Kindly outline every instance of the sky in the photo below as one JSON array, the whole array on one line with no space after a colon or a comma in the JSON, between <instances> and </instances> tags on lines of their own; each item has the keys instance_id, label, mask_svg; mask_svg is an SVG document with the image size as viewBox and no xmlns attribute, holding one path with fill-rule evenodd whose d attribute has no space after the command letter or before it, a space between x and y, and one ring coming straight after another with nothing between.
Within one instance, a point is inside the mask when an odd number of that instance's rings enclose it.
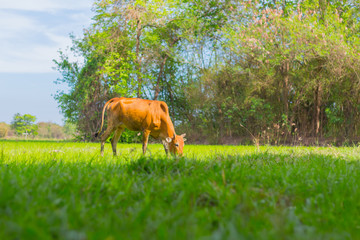
<instances>
[{"instance_id":1,"label":"sky","mask_svg":"<svg viewBox=\"0 0 360 240\"><path fill-rule=\"evenodd\" d=\"M53 96L59 90L66 90L66 86L59 85L54 83L57 78L61 77L59 73L52 68L55 66L52 59L58 59L58 51L67 49L71 44L70 34L80 37L82 35L83 29L89 27L91 23L91 19L94 14L91 10L94 0L19 0L15 1L5 0L0 0L0 122L10 123L13 117L16 113L33 115L37 117L37 122L51 122L63 125L63 117Z\"/></svg>"}]
</instances>

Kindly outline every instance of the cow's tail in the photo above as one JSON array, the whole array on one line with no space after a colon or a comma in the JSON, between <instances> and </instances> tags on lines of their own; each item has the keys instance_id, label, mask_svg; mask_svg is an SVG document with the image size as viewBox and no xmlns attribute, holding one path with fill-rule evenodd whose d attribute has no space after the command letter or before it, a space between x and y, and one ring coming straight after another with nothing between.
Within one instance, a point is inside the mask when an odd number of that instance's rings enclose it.
<instances>
[{"instance_id":1,"label":"cow's tail","mask_svg":"<svg viewBox=\"0 0 360 240\"><path fill-rule=\"evenodd\" d=\"M100 134L102 131L103 126L104 122L104 118L105 112L109 104L113 102L115 100L113 99L110 100L105 104L103 108L102 115L100 130L96 133L95 132L95 137L101 136L100 135Z\"/></svg>"}]
</instances>

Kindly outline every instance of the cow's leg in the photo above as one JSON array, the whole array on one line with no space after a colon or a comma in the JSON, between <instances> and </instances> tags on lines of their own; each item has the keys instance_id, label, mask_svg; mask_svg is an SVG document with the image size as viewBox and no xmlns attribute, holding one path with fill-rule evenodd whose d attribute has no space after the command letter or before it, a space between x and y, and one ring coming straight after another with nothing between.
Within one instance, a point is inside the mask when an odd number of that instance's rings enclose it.
<instances>
[{"instance_id":1,"label":"cow's leg","mask_svg":"<svg viewBox=\"0 0 360 240\"><path fill-rule=\"evenodd\" d=\"M122 133L124 129L125 128L120 127L118 128L117 128L111 141L113 153L114 157L115 156L117 155L116 148L117 144Z\"/></svg>"},{"instance_id":2,"label":"cow's leg","mask_svg":"<svg viewBox=\"0 0 360 240\"><path fill-rule=\"evenodd\" d=\"M166 140L162 140L162 143L164 147L166 154L167 156L168 154L168 142L167 144Z\"/></svg>"},{"instance_id":3,"label":"cow's leg","mask_svg":"<svg viewBox=\"0 0 360 240\"><path fill-rule=\"evenodd\" d=\"M147 148L148 140L149 136L151 131L147 130L144 130L143 135L143 144L142 148L143 150L143 154L145 154Z\"/></svg>"},{"instance_id":4,"label":"cow's leg","mask_svg":"<svg viewBox=\"0 0 360 240\"><path fill-rule=\"evenodd\" d=\"M105 142L114 130L113 128L109 128L109 126L101 136L101 156L105 155L104 154L104 146Z\"/></svg>"}]
</instances>

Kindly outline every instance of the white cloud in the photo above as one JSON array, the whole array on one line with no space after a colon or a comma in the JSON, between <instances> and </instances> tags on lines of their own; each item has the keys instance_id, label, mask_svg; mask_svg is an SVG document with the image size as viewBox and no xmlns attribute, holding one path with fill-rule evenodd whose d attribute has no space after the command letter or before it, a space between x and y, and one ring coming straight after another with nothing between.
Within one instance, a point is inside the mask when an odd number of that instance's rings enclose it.
<instances>
[{"instance_id":1,"label":"white cloud","mask_svg":"<svg viewBox=\"0 0 360 240\"><path fill-rule=\"evenodd\" d=\"M8 0L0 0L0 9L5 9L32 11L46 11L60 9L70 9L74 10L88 8L93 2L94 1L84 0L60 0L62 1L56 0L18 0L14 1Z\"/></svg>"},{"instance_id":2,"label":"white cloud","mask_svg":"<svg viewBox=\"0 0 360 240\"><path fill-rule=\"evenodd\" d=\"M21 32L26 30L34 30L36 25L36 24L31 18L17 14L9 13L0 10L0 29L2 33L0 36L0 39L7 39L17 37L16 35Z\"/></svg>"},{"instance_id":3,"label":"white cloud","mask_svg":"<svg viewBox=\"0 0 360 240\"><path fill-rule=\"evenodd\" d=\"M92 14L90 10L93 1L87 0L68 1L31 0L8 1L0 0L0 72L26 73L27 72L32 73L53 72L52 67L54 66L52 59L58 58L58 49L64 49L72 44L68 33L81 34L84 27L90 26Z\"/></svg>"}]
</instances>

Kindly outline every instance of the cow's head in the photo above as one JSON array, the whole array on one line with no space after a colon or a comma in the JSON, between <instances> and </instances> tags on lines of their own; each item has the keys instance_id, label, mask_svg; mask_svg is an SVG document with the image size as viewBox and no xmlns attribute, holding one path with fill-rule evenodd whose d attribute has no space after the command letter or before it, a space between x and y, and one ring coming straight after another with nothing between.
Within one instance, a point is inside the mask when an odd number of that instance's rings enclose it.
<instances>
[{"instance_id":1,"label":"cow's head","mask_svg":"<svg viewBox=\"0 0 360 240\"><path fill-rule=\"evenodd\" d=\"M184 143L186 140L186 138L184 138L186 134L178 135L175 134L173 138L167 137L166 140L168 143L170 153L177 155L183 156L183 151Z\"/></svg>"}]
</instances>

